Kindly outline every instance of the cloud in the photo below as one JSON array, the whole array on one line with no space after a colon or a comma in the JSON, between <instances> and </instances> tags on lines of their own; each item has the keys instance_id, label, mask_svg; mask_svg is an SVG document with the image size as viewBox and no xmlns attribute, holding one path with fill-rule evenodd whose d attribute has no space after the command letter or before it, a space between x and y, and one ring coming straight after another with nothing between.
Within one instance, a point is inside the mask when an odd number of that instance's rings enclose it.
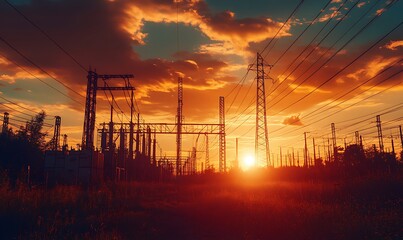
<instances>
[{"instance_id":1,"label":"cloud","mask_svg":"<svg viewBox=\"0 0 403 240\"><path fill-rule=\"evenodd\" d=\"M391 41L385 45L380 48L385 48L390 50L395 51L399 48L403 46L403 40L398 40L394 41Z\"/></svg>"},{"instance_id":2,"label":"cloud","mask_svg":"<svg viewBox=\"0 0 403 240\"><path fill-rule=\"evenodd\" d=\"M299 115L297 116L291 116L284 119L283 124L285 125L289 125L302 126L303 124L300 119Z\"/></svg>"},{"instance_id":3,"label":"cloud","mask_svg":"<svg viewBox=\"0 0 403 240\"><path fill-rule=\"evenodd\" d=\"M349 78L356 79L354 80L359 80L362 78L371 78L378 74L378 73L398 60L398 58L396 57L389 57L377 56L372 59L367 60L367 62L364 66L352 73L345 75Z\"/></svg>"},{"instance_id":4,"label":"cloud","mask_svg":"<svg viewBox=\"0 0 403 240\"><path fill-rule=\"evenodd\" d=\"M362 3L358 3L357 6L359 8L360 8L367 4L367 2L360 2Z\"/></svg>"}]
</instances>

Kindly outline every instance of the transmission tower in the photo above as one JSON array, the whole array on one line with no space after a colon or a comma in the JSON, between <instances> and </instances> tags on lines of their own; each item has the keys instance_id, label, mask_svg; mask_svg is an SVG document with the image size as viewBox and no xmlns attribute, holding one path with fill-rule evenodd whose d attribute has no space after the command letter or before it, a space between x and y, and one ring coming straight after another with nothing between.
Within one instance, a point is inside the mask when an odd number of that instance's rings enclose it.
<instances>
[{"instance_id":1,"label":"transmission tower","mask_svg":"<svg viewBox=\"0 0 403 240\"><path fill-rule=\"evenodd\" d=\"M355 139L356 145L359 145L360 143L360 136L358 131L355 131Z\"/></svg>"},{"instance_id":2,"label":"transmission tower","mask_svg":"<svg viewBox=\"0 0 403 240\"><path fill-rule=\"evenodd\" d=\"M84 123L82 141L82 149L89 150L94 150L94 134L96 114L96 99L98 90L119 91L132 91L136 89L130 85L130 79L133 78L133 74L104 75L100 75L90 69L87 76L87 84L86 103L85 108ZM106 81L113 79L124 79L124 86L111 87L107 85ZM98 79L104 80L104 86L99 88L98 84ZM133 106L131 106L131 115L132 113ZM133 98L133 92L131 97ZM130 142L133 143L132 139Z\"/></svg>"},{"instance_id":3,"label":"transmission tower","mask_svg":"<svg viewBox=\"0 0 403 240\"><path fill-rule=\"evenodd\" d=\"M4 112L3 120L2 133L5 134L8 132L9 118L9 114L8 112Z\"/></svg>"},{"instance_id":4,"label":"transmission tower","mask_svg":"<svg viewBox=\"0 0 403 240\"><path fill-rule=\"evenodd\" d=\"M61 121L61 117L59 116L55 116L55 123L54 130L53 143L52 150L57 151L59 150L60 142L60 133Z\"/></svg>"},{"instance_id":5,"label":"transmission tower","mask_svg":"<svg viewBox=\"0 0 403 240\"><path fill-rule=\"evenodd\" d=\"M378 136L380 152L384 152L384 147L383 140L382 129L381 124L380 115L377 115L376 118L376 123L378 132Z\"/></svg>"},{"instance_id":6,"label":"transmission tower","mask_svg":"<svg viewBox=\"0 0 403 240\"><path fill-rule=\"evenodd\" d=\"M267 167L271 165L270 156L268 134L267 126L266 109L265 81L265 72L264 67L265 65L264 60L261 55L257 52L256 71L257 88L257 92L256 99L257 97L256 106L256 121L255 144L255 157L257 163L265 163Z\"/></svg>"},{"instance_id":7,"label":"transmission tower","mask_svg":"<svg viewBox=\"0 0 403 240\"><path fill-rule=\"evenodd\" d=\"M331 123L332 139L333 148L334 154L334 161L336 162L338 159L338 152L336 138L336 133L335 124L333 123Z\"/></svg>"},{"instance_id":8,"label":"transmission tower","mask_svg":"<svg viewBox=\"0 0 403 240\"><path fill-rule=\"evenodd\" d=\"M98 78L96 72L89 70L87 77L87 84L86 103L85 110L84 123L82 141L82 149L88 149L92 150L94 147L94 137L96 106L97 83Z\"/></svg>"},{"instance_id":9,"label":"transmission tower","mask_svg":"<svg viewBox=\"0 0 403 240\"><path fill-rule=\"evenodd\" d=\"M219 140L219 171L221 172L225 172L226 170L226 148L225 129L225 108L224 97L220 95L219 100L219 120L220 128L219 133L220 131Z\"/></svg>"},{"instance_id":10,"label":"transmission tower","mask_svg":"<svg viewBox=\"0 0 403 240\"><path fill-rule=\"evenodd\" d=\"M67 151L68 143L68 137L65 133L63 136L63 142L62 149L63 151Z\"/></svg>"},{"instance_id":11,"label":"transmission tower","mask_svg":"<svg viewBox=\"0 0 403 240\"><path fill-rule=\"evenodd\" d=\"M205 155L206 153L205 158L205 169L209 169L210 168L209 155L209 141L208 134L205 134L205 145L206 151Z\"/></svg>"},{"instance_id":12,"label":"transmission tower","mask_svg":"<svg viewBox=\"0 0 403 240\"><path fill-rule=\"evenodd\" d=\"M182 137L182 131L183 113L182 108L183 110L183 79L180 77L178 77L178 101L176 121L177 127L177 136L176 140L177 146L177 150L176 169L176 174L178 175L180 174L181 166L181 157Z\"/></svg>"}]
</instances>

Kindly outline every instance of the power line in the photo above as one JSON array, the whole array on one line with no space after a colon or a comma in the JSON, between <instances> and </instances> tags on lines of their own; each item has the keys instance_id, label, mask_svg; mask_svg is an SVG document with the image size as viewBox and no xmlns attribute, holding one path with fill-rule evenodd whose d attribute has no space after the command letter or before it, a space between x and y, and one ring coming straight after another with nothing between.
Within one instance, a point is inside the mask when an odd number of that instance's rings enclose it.
<instances>
[{"instance_id":1,"label":"power line","mask_svg":"<svg viewBox=\"0 0 403 240\"><path fill-rule=\"evenodd\" d=\"M1 96L0 97L0 98L8 102L21 108L36 114L39 113L26 107L20 105L12 101ZM47 115L53 117L55 116L49 115Z\"/></svg>"},{"instance_id":2,"label":"power line","mask_svg":"<svg viewBox=\"0 0 403 240\"><path fill-rule=\"evenodd\" d=\"M276 114L280 113L289 108L300 102L309 96L321 87L337 76L339 74L353 64L360 58L368 52L373 48L380 42L386 38L389 35L401 26L403 22L401 22L391 30L376 42L358 56L352 61L338 71L325 81L320 84L307 94L302 97L293 103L289 104L289 105L278 112ZM318 70L326 64L342 49L353 39L351 39L346 43L329 59L317 70L307 78L307 79L314 75ZM358 33L353 36L353 38L363 31L363 29L361 29ZM370 24L367 24L364 28L368 26ZM375 19L375 18L370 21L370 23ZM375 16L379 16L379 13L378 15Z\"/></svg>"},{"instance_id":3,"label":"power line","mask_svg":"<svg viewBox=\"0 0 403 240\"><path fill-rule=\"evenodd\" d=\"M322 118L321 118L318 120L300 127L300 129L311 125L319 122L336 114L340 112L350 108L370 98L378 95L388 90L401 84L401 82L399 82L395 84L390 86L391 87L386 88L379 92L375 94L369 96L363 99L337 111L333 113L329 114ZM403 70L401 70L391 76L382 81L385 81L401 73ZM283 128L276 130L272 131L272 133L278 132L278 131L282 129ZM287 134L291 132L290 130L289 132L284 133L282 134ZM294 131L296 130L291 130Z\"/></svg>"},{"instance_id":4,"label":"power line","mask_svg":"<svg viewBox=\"0 0 403 240\"><path fill-rule=\"evenodd\" d=\"M30 59L27 57L21 52L6 40L1 36L0 35L0 40L6 44L6 45L12 49L18 54L31 64L37 68L48 76L52 79L56 81L63 86L79 96L83 98L85 98L84 96L73 89L54 77L45 70ZM65 95L64 93L63 95ZM70 96L69 98L71 98ZM76 101L75 99L74 101Z\"/></svg>"},{"instance_id":5,"label":"power line","mask_svg":"<svg viewBox=\"0 0 403 240\"><path fill-rule=\"evenodd\" d=\"M336 28L347 16L350 12L358 3L357 1L354 6L349 9L337 22L327 33L315 46L311 48L311 50L293 69L278 86L269 93L270 94L272 93L294 73L305 61L322 43ZM313 63L298 77L291 81L296 82L300 78L306 73L331 49L349 32L376 6L376 2L369 10L362 15L360 17L356 22L345 31L343 35L336 40L331 47L330 47ZM333 13L326 23L307 46L289 65L286 69L280 76L280 79L285 73L295 62L305 51L309 49L309 47L313 42L330 22L337 14L344 5L345 1L338 9L338 10ZM279 100L269 107L272 107L294 91L298 87L308 80L308 78L306 78L293 89ZM270 102L280 96L283 92L287 90L285 87L280 93L270 100ZM332 56L329 60L333 58Z\"/></svg>"},{"instance_id":6,"label":"power line","mask_svg":"<svg viewBox=\"0 0 403 240\"><path fill-rule=\"evenodd\" d=\"M329 0L326 4L317 14L305 28L299 35L298 37L294 39L294 40L290 45L279 57L273 64L273 67L276 66L276 65L286 54L294 45L302 36L312 25L316 20L324 11L333 0Z\"/></svg>"},{"instance_id":7,"label":"power line","mask_svg":"<svg viewBox=\"0 0 403 240\"><path fill-rule=\"evenodd\" d=\"M299 3L292 12L286 20L278 30L274 37L272 37L270 41L268 43L263 49L260 53L260 55L263 55L263 53L277 36L286 24L297 11L300 7L304 1L305 0L301 0ZM270 52L273 47L274 47L275 43L274 43L267 53L264 58L268 57L267 56Z\"/></svg>"},{"instance_id":8,"label":"power line","mask_svg":"<svg viewBox=\"0 0 403 240\"><path fill-rule=\"evenodd\" d=\"M33 77L49 87L53 89L59 93L64 96L81 105L82 105L82 103L69 96L53 86L41 79L16 62L8 58L1 53L0 52L0 56L1 56L7 60L7 61L11 62L22 70L24 71Z\"/></svg>"},{"instance_id":9,"label":"power line","mask_svg":"<svg viewBox=\"0 0 403 240\"><path fill-rule=\"evenodd\" d=\"M80 63L70 54L59 44L48 34L40 27L34 22L30 19L17 8L7 0L4 0L5 4L6 3L12 8L28 22L35 28L39 31L49 40L54 44L64 53L72 59L83 71L87 72L86 68Z\"/></svg>"}]
</instances>

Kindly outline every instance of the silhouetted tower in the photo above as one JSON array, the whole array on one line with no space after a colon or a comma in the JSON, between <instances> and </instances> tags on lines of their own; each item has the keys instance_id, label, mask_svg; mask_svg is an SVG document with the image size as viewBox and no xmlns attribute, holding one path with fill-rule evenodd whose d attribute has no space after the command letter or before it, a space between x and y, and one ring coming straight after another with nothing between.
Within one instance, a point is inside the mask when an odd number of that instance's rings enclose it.
<instances>
[{"instance_id":1,"label":"silhouetted tower","mask_svg":"<svg viewBox=\"0 0 403 240\"><path fill-rule=\"evenodd\" d=\"M338 152L336 138L336 133L335 124L333 123L331 123L332 139L334 159L335 163L338 159Z\"/></svg>"},{"instance_id":2,"label":"silhouetted tower","mask_svg":"<svg viewBox=\"0 0 403 240\"><path fill-rule=\"evenodd\" d=\"M140 113L138 113L137 116L137 123L136 138L136 145L135 150L137 154L140 150Z\"/></svg>"},{"instance_id":3,"label":"silhouetted tower","mask_svg":"<svg viewBox=\"0 0 403 240\"><path fill-rule=\"evenodd\" d=\"M403 138L402 127L403 126L399 125L400 136L401 144L402 150L403 148Z\"/></svg>"},{"instance_id":4,"label":"silhouetted tower","mask_svg":"<svg viewBox=\"0 0 403 240\"><path fill-rule=\"evenodd\" d=\"M238 138L236 138L236 152L235 165L235 169L238 169L239 167L239 160L238 149L239 151L238 144Z\"/></svg>"},{"instance_id":5,"label":"silhouetted tower","mask_svg":"<svg viewBox=\"0 0 403 240\"><path fill-rule=\"evenodd\" d=\"M280 145L280 167L282 167L282 161L283 163L282 158L282 148Z\"/></svg>"},{"instance_id":6,"label":"silhouetted tower","mask_svg":"<svg viewBox=\"0 0 403 240\"><path fill-rule=\"evenodd\" d=\"M61 121L61 117L59 116L55 116L55 123L54 130L53 143L52 150L57 151L60 149L60 135Z\"/></svg>"},{"instance_id":7,"label":"silhouetted tower","mask_svg":"<svg viewBox=\"0 0 403 240\"><path fill-rule=\"evenodd\" d=\"M396 156L395 151L394 142L393 135L391 135L391 139L392 153L394 160Z\"/></svg>"},{"instance_id":8,"label":"silhouetted tower","mask_svg":"<svg viewBox=\"0 0 403 240\"><path fill-rule=\"evenodd\" d=\"M305 141L304 150L304 167L308 167L308 155L307 140L307 133L309 132L304 132L304 143Z\"/></svg>"},{"instance_id":9,"label":"silhouetted tower","mask_svg":"<svg viewBox=\"0 0 403 240\"><path fill-rule=\"evenodd\" d=\"M120 128L119 135L119 140L120 138L119 145L119 167L121 167L125 168L126 166L125 158L126 154L126 150L125 152L126 146L126 138L124 129L122 124Z\"/></svg>"},{"instance_id":10,"label":"silhouetted tower","mask_svg":"<svg viewBox=\"0 0 403 240\"><path fill-rule=\"evenodd\" d=\"M133 122L134 104L134 92L132 89L131 94L130 117L129 142L129 150L128 148L129 154L129 161L132 161L133 159L133 153L134 135L134 127Z\"/></svg>"},{"instance_id":11,"label":"silhouetted tower","mask_svg":"<svg viewBox=\"0 0 403 240\"><path fill-rule=\"evenodd\" d=\"M132 74L116 75L99 75L94 71L90 69L87 76L87 84L86 103L85 108L84 123L82 141L82 149L90 150L94 150L94 134L96 114L96 104L97 90L106 90L113 91L117 90L121 91L128 90L132 91L136 89L130 85L129 79L134 77ZM111 87L107 85L106 80L115 79L119 78L124 79L125 85L121 87ZM99 88L98 83L98 79L102 79L104 82L104 86Z\"/></svg>"},{"instance_id":12,"label":"silhouetted tower","mask_svg":"<svg viewBox=\"0 0 403 240\"><path fill-rule=\"evenodd\" d=\"M384 152L384 147L383 140L382 129L381 124L380 115L377 115L376 118L376 122L378 134L379 146L379 148L381 153Z\"/></svg>"},{"instance_id":13,"label":"silhouetted tower","mask_svg":"<svg viewBox=\"0 0 403 240\"><path fill-rule=\"evenodd\" d=\"M63 135L63 140L62 151L67 151L68 145L68 135L66 134Z\"/></svg>"},{"instance_id":14,"label":"silhouetted tower","mask_svg":"<svg viewBox=\"0 0 403 240\"><path fill-rule=\"evenodd\" d=\"M87 84L86 103L85 108L84 123L82 141L82 149L93 150L94 146L94 136L96 107L97 86L97 82L98 78L96 72L89 69L87 77Z\"/></svg>"},{"instance_id":15,"label":"silhouetted tower","mask_svg":"<svg viewBox=\"0 0 403 240\"><path fill-rule=\"evenodd\" d=\"M313 159L315 163L316 157L316 151L315 138L311 139L313 140L313 155L314 159Z\"/></svg>"},{"instance_id":16,"label":"silhouetted tower","mask_svg":"<svg viewBox=\"0 0 403 240\"><path fill-rule=\"evenodd\" d=\"M263 57L257 52L256 70L257 90L256 99L257 97L256 106L256 121L255 144L255 158L258 164L264 162L267 167L271 165L270 160L270 156L268 134L267 126L266 109L265 81L265 73L264 66L265 66Z\"/></svg>"},{"instance_id":17,"label":"silhouetted tower","mask_svg":"<svg viewBox=\"0 0 403 240\"><path fill-rule=\"evenodd\" d=\"M225 108L224 97L220 95L219 100L219 122L220 126L219 135L219 171L221 172L225 172L226 170L226 145L225 126Z\"/></svg>"},{"instance_id":18,"label":"silhouetted tower","mask_svg":"<svg viewBox=\"0 0 403 240\"><path fill-rule=\"evenodd\" d=\"M357 147L360 143L360 136L358 131L355 131L355 140Z\"/></svg>"},{"instance_id":19,"label":"silhouetted tower","mask_svg":"<svg viewBox=\"0 0 403 240\"><path fill-rule=\"evenodd\" d=\"M176 140L177 146L177 150L176 155L177 153L176 166L176 174L178 175L180 174L181 164L181 156L182 136L182 130L183 114L182 110L183 106L183 79L180 77L178 77L178 99L177 114L176 118L177 126L177 136Z\"/></svg>"},{"instance_id":20,"label":"silhouetted tower","mask_svg":"<svg viewBox=\"0 0 403 240\"><path fill-rule=\"evenodd\" d=\"M210 168L209 155L209 141L208 134L205 134L205 139L206 143L205 145L206 149L205 164L205 168L208 169Z\"/></svg>"},{"instance_id":21,"label":"silhouetted tower","mask_svg":"<svg viewBox=\"0 0 403 240\"><path fill-rule=\"evenodd\" d=\"M9 114L8 112L4 112L3 121L2 129L2 133L5 134L8 132L9 118Z\"/></svg>"},{"instance_id":22,"label":"silhouetted tower","mask_svg":"<svg viewBox=\"0 0 403 240\"><path fill-rule=\"evenodd\" d=\"M157 166L156 155L156 133L154 132L153 144L152 157L152 164L155 166Z\"/></svg>"},{"instance_id":23,"label":"silhouetted tower","mask_svg":"<svg viewBox=\"0 0 403 240\"><path fill-rule=\"evenodd\" d=\"M105 122L101 131L101 151L104 153L107 148L107 133L105 127Z\"/></svg>"}]
</instances>

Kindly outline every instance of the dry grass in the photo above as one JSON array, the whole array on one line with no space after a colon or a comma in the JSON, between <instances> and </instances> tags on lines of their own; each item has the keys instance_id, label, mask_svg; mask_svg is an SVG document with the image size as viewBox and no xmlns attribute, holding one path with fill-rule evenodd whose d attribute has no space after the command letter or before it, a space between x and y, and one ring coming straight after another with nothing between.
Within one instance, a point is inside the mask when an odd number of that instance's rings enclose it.
<instances>
[{"instance_id":1,"label":"dry grass","mask_svg":"<svg viewBox=\"0 0 403 240\"><path fill-rule=\"evenodd\" d=\"M403 219L403 182L401 178L394 177L384 178L362 178L346 181L332 182L292 181L258 181L254 178L243 177L237 180L213 182L185 183L149 183L109 184L95 190L84 190L77 187L60 186L51 190L39 189L30 190L21 185L14 191L10 191L6 184L0 185L0 239L7 239L403 239L402 223Z\"/></svg>"}]
</instances>

